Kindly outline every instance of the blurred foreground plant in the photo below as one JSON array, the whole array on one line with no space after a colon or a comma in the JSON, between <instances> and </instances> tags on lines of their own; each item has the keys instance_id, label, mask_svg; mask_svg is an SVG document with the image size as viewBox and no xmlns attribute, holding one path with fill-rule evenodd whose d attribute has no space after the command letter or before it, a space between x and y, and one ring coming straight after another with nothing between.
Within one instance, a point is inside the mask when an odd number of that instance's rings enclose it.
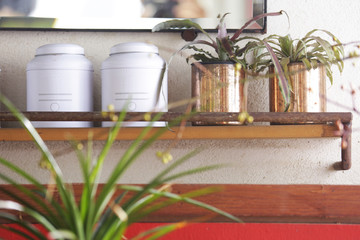
<instances>
[{"instance_id":1,"label":"blurred foreground plant","mask_svg":"<svg viewBox=\"0 0 360 240\"><path fill-rule=\"evenodd\" d=\"M126 114L125 110L121 113L115 126L111 128L104 146L98 156L93 156L91 138L88 142L87 152L83 151L83 146L77 142L71 142L78 157L83 178L83 187L79 203L76 199L72 184L66 184L63 174L56 160L29 120L15 108L9 100L0 94L0 100L17 118L33 139L43 156L41 165L50 171L50 182L54 183L47 186L42 185L31 173L26 172L19 167L0 157L1 170L0 179L12 186L17 192L0 189L14 200L0 200L0 218L22 227L22 231L11 225L0 225L26 239L75 239L80 240L95 239L122 239L127 229L132 223L136 222L155 211L180 201L195 205L224 216L234 221L240 221L237 218L210 205L197 201L191 198L212 193L218 189L210 187L187 193L181 195L169 192L169 187L166 183L173 181L180 177L214 169L221 166L213 165L172 173L173 170L196 154L197 150L190 152L168 166L144 186L117 185L118 181L134 161L157 140L160 135L169 129L160 127L152 136L144 141L144 137L151 131L151 126L145 128L120 158L104 184L100 187L99 180L105 159L120 129ZM151 239L155 239L186 225L186 222L180 222L159 227L140 234L139 238L147 237ZM4 169L17 174L33 185L35 189L29 189L17 182L15 178L7 175ZM32 223L34 220L45 228L48 233L45 237ZM19 217L17 211L32 217L31 221ZM168 124L171 126L180 123L182 117ZM151 121L157 121L162 114L157 114ZM55 190L59 195L59 200L53 197ZM120 195L116 195L119 189L123 190ZM134 193L129 197L127 192Z\"/></svg>"}]
</instances>

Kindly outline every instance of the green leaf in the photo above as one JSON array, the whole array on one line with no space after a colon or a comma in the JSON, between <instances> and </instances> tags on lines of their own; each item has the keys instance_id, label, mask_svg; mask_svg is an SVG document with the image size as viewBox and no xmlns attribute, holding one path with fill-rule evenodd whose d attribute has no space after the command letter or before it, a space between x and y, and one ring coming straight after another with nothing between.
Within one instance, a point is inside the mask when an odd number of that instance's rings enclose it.
<instances>
[{"instance_id":1,"label":"green leaf","mask_svg":"<svg viewBox=\"0 0 360 240\"><path fill-rule=\"evenodd\" d=\"M162 237L171 232L177 230L186 226L188 224L185 222L180 222L178 223L169 224L162 226L156 227L154 228L141 233L134 237L132 240L137 240L146 238L148 240L158 239L158 238Z\"/></svg>"},{"instance_id":2,"label":"green leaf","mask_svg":"<svg viewBox=\"0 0 360 240\"><path fill-rule=\"evenodd\" d=\"M311 63L308 59L304 58L303 57L302 61L306 67L308 71L309 70L312 68L312 64Z\"/></svg>"},{"instance_id":3,"label":"green leaf","mask_svg":"<svg viewBox=\"0 0 360 240\"><path fill-rule=\"evenodd\" d=\"M198 24L194 22L189 19L176 19L174 20L170 20L160 23L153 27L152 32L155 32L163 30L176 29L196 29L200 31L204 34L214 43L214 41L210 35Z\"/></svg>"},{"instance_id":4,"label":"green leaf","mask_svg":"<svg viewBox=\"0 0 360 240\"><path fill-rule=\"evenodd\" d=\"M261 14L256 16L249 20L238 30L237 30L231 38L231 41L236 41L236 40L250 24L256 21L269 16L279 16L283 14L284 12L287 16L287 13L285 11L281 10L280 12L274 12Z\"/></svg>"},{"instance_id":5,"label":"green leaf","mask_svg":"<svg viewBox=\"0 0 360 240\"><path fill-rule=\"evenodd\" d=\"M217 208L202 202L195 200L191 198L183 197L181 195L173 194L175 193L165 192L159 191L155 189L148 189L148 191L152 194L159 195L173 200L182 201L202 208L206 209L223 216L237 222L241 222L240 219ZM144 188L137 186L123 186L125 190L142 192Z\"/></svg>"},{"instance_id":6,"label":"green leaf","mask_svg":"<svg viewBox=\"0 0 360 240\"><path fill-rule=\"evenodd\" d=\"M3 209L17 211L27 214L32 217L38 222L42 225L48 230L51 231L55 230L55 227L45 218L42 214L37 211L26 207L13 201L8 201L0 200L0 209ZM36 231L32 231L32 233L37 233ZM13 221L18 221L15 219L13 219ZM4 218L4 215L0 216ZM30 227L26 228L29 229ZM0 213L1 215L1 211Z\"/></svg>"},{"instance_id":7,"label":"green leaf","mask_svg":"<svg viewBox=\"0 0 360 240\"><path fill-rule=\"evenodd\" d=\"M26 221L22 220L21 220L16 216L15 215L10 213L0 212L0 218L7 220L7 221L22 227L23 228L27 231L32 234L40 240L47 240L47 238L35 227L30 223ZM12 228L7 228L14 233L24 237L30 235L21 230ZM29 239L33 240L33 237L31 236L27 239ZM5 226L0 225L0 228Z\"/></svg>"},{"instance_id":8,"label":"green leaf","mask_svg":"<svg viewBox=\"0 0 360 240\"><path fill-rule=\"evenodd\" d=\"M263 42L269 53L271 57L274 67L279 79L279 86L286 105L285 109L287 109L290 103L290 93L288 83L281 65L277 57L273 51L270 45L265 41L263 41Z\"/></svg>"},{"instance_id":9,"label":"green leaf","mask_svg":"<svg viewBox=\"0 0 360 240\"><path fill-rule=\"evenodd\" d=\"M0 230L1 228L11 232L15 234L16 234L16 235L29 240L33 240L34 238L34 237L20 229L7 225L3 224L0 224ZM1 215L1 212L0 214ZM0 217L1 219L1 216Z\"/></svg>"}]
</instances>

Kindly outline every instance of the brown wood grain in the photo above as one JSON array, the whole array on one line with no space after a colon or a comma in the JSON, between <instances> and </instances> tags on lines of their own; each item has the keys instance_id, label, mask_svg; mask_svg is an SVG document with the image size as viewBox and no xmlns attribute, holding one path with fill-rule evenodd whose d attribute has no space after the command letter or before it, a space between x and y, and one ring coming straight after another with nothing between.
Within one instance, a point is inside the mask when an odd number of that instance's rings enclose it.
<instances>
[{"instance_id":1,"label":"brown wood grain","mask_svg":"<svg viewBox=\"0 0 360 240\"><path fill-rule=\"evenodd\" d=\"M190 126L186 127L182 135L182 139L269 139L292 138L311 138L334 137L341 137L336 135L336 127L332 125L283 125L261 126L202 126L196 127ZM89 131L93 132L94 136L93 140L106 140L109 129L107 128L39 128L38 131L43 140L49 141L74 139L79 140L87 140L89 135ZM0 141L28 141L32 140L29 134L24 129L18 128L0 128ZM138 137L143 128L122 128L116 139L119 140L132 140ZM179 131L179 127L173 127L162 135L159 139L174 139L176 136L176 132ZM154 133L158 129L155 128L150 131L149 136Z\"/></svg>"},{"instance_id":2,"label":"brown wood grain","mask_svg":"<svg viewBox=\"0 0 360 240\"><path fill-rule=\"evenodd\" d=\"M351 122L352 118L352 112L326 112L322 113L300 112L250 112L249 115L253 116L255 122L289 123L302 123L306 122L319 123L323 123L334 122L338 120L347 123ZM109 116L100 112L24 112L23 114L32 121L96 121L108 121L110 120ZM187 121L192 122L196 121L219 122L238 121L239 112L200 112L188 117ZM125 121L145 121L144 116L145 113L133 112L128 112L125 118ZM170 121L185 115L181 112L168 112L163 114L159 120L164 121ZM13 114L9 112L0 112L0 121L17 121ZM151 113L152 117L158 113ZM118 111L115 115L119 114Z\"/></svg>"},{"instance_id":3,"label":"brown wood grain","mask_svg":"<svg viewBox=\"0 0 360 240\"><path fill-rule=\"evenodd\" d=\"M360 223L360 186L350 185L255 185L233 184L227 184L223 185L210 185L224 189L220 192L198 198L197 199L217 207L234 215L246 222L317 223ZM173 222L183 220L199 220L209 222L225 222L229 220L217 216L205 210L183 203L179 203L159 211L143 221L146 222ZM183 193L197 189L210 186L206 184L181 184L172 186L172 191L176 193ZM81 195L82 184L74 184L73 187L78 201ZM0 190L15 190L10 185L0 185ZM4 193L0 191L0 199L9 199ZM27 185L26 188L31 188L31 185ZM58 194L54 197L58 198Z\"/></svg>"}]
</instances>

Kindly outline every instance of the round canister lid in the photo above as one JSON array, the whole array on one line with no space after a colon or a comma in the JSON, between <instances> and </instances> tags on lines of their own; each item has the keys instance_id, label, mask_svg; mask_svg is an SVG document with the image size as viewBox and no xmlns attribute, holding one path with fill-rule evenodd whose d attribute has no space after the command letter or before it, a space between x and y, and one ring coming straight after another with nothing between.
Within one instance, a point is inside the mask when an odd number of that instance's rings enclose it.
<instances>
[{"instance_id":1,"label":"round canister lid","mask_svg":"<svg viewBox=\"0 0 360 240\"><path fill-rule=\"evenodd\" d=\"M112 47L110 51L110 55L120 53L133 53L137 52L148 53L158 53L158 49L155 45L142 42L129 42L125 43L121 43L116 45Z\"/></svg>"},{"instance_id":2,"label":"round canister lid","mask_svg":"<svg viewBox=\"0 0 360 240\"><path fill-rule=\"evenodd\" d=\"M47 44L37 48L36 53L36 55L59 54L79 54L84 55L84 50L81 46L74 44Z\"/></svg>"}]
</instances>

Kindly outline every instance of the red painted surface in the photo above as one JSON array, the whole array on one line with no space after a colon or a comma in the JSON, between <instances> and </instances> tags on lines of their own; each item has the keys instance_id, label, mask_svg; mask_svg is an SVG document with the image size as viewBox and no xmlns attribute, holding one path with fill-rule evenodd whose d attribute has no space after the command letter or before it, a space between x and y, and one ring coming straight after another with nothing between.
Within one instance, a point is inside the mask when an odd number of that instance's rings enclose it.
<instances>
[{"instance_id":1,"label":"red painted surface","mask_svg":"<svg viewBox=\"0 0 360 240\"><path fill-rule=\"evenodd\" d=\"M319 240L356 240L360 239L360 225L322 224L248 224L225 223L201 223L197 224L192 224L182 229L180 229L162 238L164 240L200 240L204 239L209 240L237 240L241 239L248 240L266 240L270 239L279 240L287 239L296 240L310 240L314 239ZM134 224L129 230L125 236L130 239L140 232L160 225L155 223L144 223L142 224ZM0 228L0 239L9 240L20 240L22 239Z\"/></svg>"}]
</instances>

